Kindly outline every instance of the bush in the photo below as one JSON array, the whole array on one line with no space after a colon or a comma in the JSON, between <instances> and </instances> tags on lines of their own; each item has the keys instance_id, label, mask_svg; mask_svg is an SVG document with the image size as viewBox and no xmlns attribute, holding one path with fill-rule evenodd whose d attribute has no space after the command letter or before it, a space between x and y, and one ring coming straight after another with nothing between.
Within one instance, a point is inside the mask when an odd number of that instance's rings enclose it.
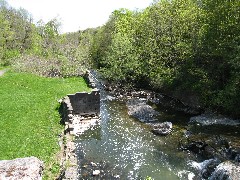
<instances>
[{"instance_id":1,"label":"bush","mask_svg":"<svg viewBox=\"0 0 240 180\"><path fill-rule=\"evenodd\" d=\"M69 61L68 59L63 56L58 56L58 58L49 58L47 59L42 57L31 55L23 55L13 60L15 61L14 62L13 69L18 72L26 72L36 74L40 76L51 77L63 77L76 76L80 76L84 74L86 70L82 67L76 62Z\"/></svg>"}]
</instances>

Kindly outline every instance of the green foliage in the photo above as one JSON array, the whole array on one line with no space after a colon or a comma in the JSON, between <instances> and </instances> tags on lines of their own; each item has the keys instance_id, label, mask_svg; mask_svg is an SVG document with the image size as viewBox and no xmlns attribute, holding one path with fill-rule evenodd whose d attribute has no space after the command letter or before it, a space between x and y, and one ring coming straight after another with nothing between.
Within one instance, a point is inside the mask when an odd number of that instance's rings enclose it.
<instances>
[{"instance_id":1,"label":"green foliage","mask_svg":"<svg viewBox=\"0 0 240 180\"><path fill-rule=\"evenodd\" d=\"M59 147L57 143L58 139L58 135L62 130L60 123L60 115L58 111L58 100L67 94L74 93L77 91L90 91L83 78L69 78L65 79L61 78L45 78L30 74L16 73L7 71L0 79L1 86L0 91L1 104L0 105L0 125L1 127L0 131L1 135L0 140L0 147L1 151L0 155L0 159L10 159L29 156L36 156L45 162L46 170L53 161L54 154L59 151ZM51 168L54 174L60 168L54 163Z\"/></svg>"},{"instance_id":2,"label":"green foliage","mask_svg":"<svg viewBox=\"0 0 240 180\"><path fill-rule=\"evenodd\" d=\"M96 34L93 39L93 43L91 44L90 51L91 58L95 67L100 68L100 67L104 67L104 63L103 61L106 55L106 52L108 52L108 47L109 49L112 41L112 35L114 31L114 22L115 20L113 16L111 16L108 22L103 26L99 28Z\"/></svg>"},{"instance_id":3,"label":"green foliage","mask_svg":"<svg viewBox=\"0 0 240 180\"><path fill-rule=\"evenodd\" d=\"M5 0L0 0L0 66L13 64L19 71L30 72L46 76L54 74L61 76L70 76L82 74L88 68L95 66L110 80L116 83L121 83L139 87L150 88L174 95L188 92L198 97L202 106L239 116L239 110L233 110L235 106L240 107L239 101L233 100L238 98L239 85L240 59L240 1L236 0L228 1L202 0L165 0L157 1L147 8L141 11L133 11L122 9L114 11L105 25L99 28L60 35L59 30L60 22L55 18L46 23L40 20L36 25L32 24L32 19L28 12L22 9L17 10L8 6Z\"/></svg>"},{"instance_id":4,"label":"green foliage","mask_svg":"<svg viewBox=\"0 0 240 180\"><path fill-rule=\"evenodd\" d=\"M9 50L5 50L3 54L4 57L1 65L6 66L8 66L12 64L13 59L20 56L20 52L16 49L13 49Z\"/></svg>"},{"instance_id":5,"label":"green foliage","mask_svg":"<svg viewBox=\"0 0 240 180\"><path fill-rule=\"evenodd\" d=\"M55 18L46 23L41 20L36 24L32 23L32 18L26 10L22 9L17 10L8 6L5 1L1 1L0 12L0 66L7 66L12 65L18 71L29 72L44 76L78 76L83 74L90 65L90 45L92 42L92 38L95 32L95 29L88 29L84 31L80 31L75 33L70 33L61 35L59 31L61 24L59 20Z\"/></svg>"},{"instance_id":6,"label":"green foliage","mask_svg":"<svg viewBox=\"0 0 240 180\"><path fill-rule=\"evenodd\" d=\"M138 65L136 59L136 57L134 53L135 50L133 44L133 36L130 32L133 30L134 20L132 13L128 10L122 9L122 10L113 12L113 16L115 20L115 30L112 37L111 50L107 51L105 56L101 62L105 65L103 73L104 71L106 75L106 76L110 75L112 75L108 77L110 78L111 76L112 80L117 80L123 82L128 82L129 80L133 80L136 78L134 72L134 66L136 69Z\"/></svg>"},{"instance_id":7,"label":"green foliage","mask_svg":"<svg viewBox=\"0 0 240 180\"><path fill-rule=\"evenodd\" d=\"M154 180L149 176L147 176L146 180Z\"/></svg>"},{"instance_id":8,"label":"green foliage","mask_svg":"<svg viewBox=\"0 0 240 180\"><path fill-rule=\"evenodd\" d=\"M35 74L40 76L51 77L66 77L79 76L83 75L86 71L87 70L83 67L79 65L78 61L74 62L64 56L60 55L56 57L42 58L44 57L33 55L23 55L19 57L14 59L14 65L12 65L13 69L18 72L26 72Z\"/></svg>"},{"instance_id":9,"label":"green foliage","mask_svg":"<svg viewBox=\"0 0 240 180\"><path fill-rule=\"evenodd\" d=\"M91 56L90 49L93 39L94 34L96 33L96 29L86 29L86 30L73 33L69 33L61 35L62 40L59 47L59 51L61 55L67 58L70 63L68 64L68 68L72 69L77 68L77 69L81 68L83 72L87 69L91 67Z\"/></svg>"},{"instance_id":10,"label":"green foliage","mask_svg":"<svg viewBox=\"0 0 240 180\"><path fill-rule=\"evenodd\" d=\"M32 21L31 17L26 10L22 9L17 10L10 7L3 1L2 2L0 8L0 64L5 65L9 65L11 62L12 64L11 59L15 57L19 56L19 54L26 50L30 48L32 44L31 33L32 35L32 26L31 21Z\"/></svg>"},{"instance_id":11,"label":"green foliage","mask_svg":"<svg viewBox=\"0 0 240 180\"><path fill-rule=\"evenodd\" d=\"M130 84L147 88L150 87L167 93L178 94L182 91L186 91L199 97L203 106L217 109L225 113L229 113L233 115L239 116L239 110L233 110L235 106L240 107L238 99L239 85L239 73L240 13L240 2L236 0L230 1L225 1L203 0L199 1L193 0L164 0L153 3L150 7L138 12L121 9L113 12L109 20L98 32L94 38L91 50L92 59L97 66L106 77L116 83L121 83Z\"/></svg>"}]
</instances>

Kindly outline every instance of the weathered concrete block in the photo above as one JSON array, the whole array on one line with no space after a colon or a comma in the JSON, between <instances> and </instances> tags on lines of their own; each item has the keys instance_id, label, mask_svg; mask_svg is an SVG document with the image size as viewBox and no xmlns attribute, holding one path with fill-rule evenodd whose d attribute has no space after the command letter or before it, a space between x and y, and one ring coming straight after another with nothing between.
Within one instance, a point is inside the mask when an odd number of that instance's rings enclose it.
<instances>
[{"instance_id":1,"label":"weathered concrete block","mask_svg":"<svg viewBox=\"0 0 240 180\"><path fill-rule=\"evenodd\" d=\"M90 93L77 93L72 95L68 95L68 96L70 100L71 105L73 109L73 114L88 115L99 115L100 113L100 94L99 90L94 90Z\"/></svg>"}]
</instances>

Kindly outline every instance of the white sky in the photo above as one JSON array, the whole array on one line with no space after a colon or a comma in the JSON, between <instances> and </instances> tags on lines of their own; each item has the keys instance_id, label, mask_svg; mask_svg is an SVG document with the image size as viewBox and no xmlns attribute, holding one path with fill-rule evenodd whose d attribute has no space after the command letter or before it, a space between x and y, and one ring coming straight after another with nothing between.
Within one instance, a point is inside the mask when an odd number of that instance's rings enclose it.
<instances>
[{"instance_id":1,"label":"white sky","mask_svg":"<svg viewBox=\"0 0 240 180\"><path fill-rule=\"evenodd\" d=\"M9 4L11 6L17 9L21 7L27 10L33 17L35 22L42 19L45 23L52 19L57 17L62 23L61 32L73 32L79 30L83 30L90 27L96 27L102 25L107 22L108 19L112 12L117 9L124 8L131 9L129 10L143 9L150 5L154 0L6 0Z\"/></svg>"}]
</instances>

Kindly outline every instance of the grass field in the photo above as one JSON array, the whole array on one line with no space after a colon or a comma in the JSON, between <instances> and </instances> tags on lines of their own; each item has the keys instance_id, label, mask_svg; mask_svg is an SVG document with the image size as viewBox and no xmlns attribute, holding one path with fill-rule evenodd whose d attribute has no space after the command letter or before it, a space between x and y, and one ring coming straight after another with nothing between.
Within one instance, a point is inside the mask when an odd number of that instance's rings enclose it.
<instances>
[{"instance_id":1,"label":"grass field","mask_svg":"<svg viewBox=\"0 0 240 180\"><path fill-rule=\"evenodd\" d=\"M83 78L69 78L65 79L61 78L45 78L30 74L16 73L8 71L0 79L0 148L0 160L31 156L35 156L41 159L48 165L53 161L54 156L60 149L57 142L59 133L63 130L63 126L59 125L60 117L58 110L59 105L58 100L68 94L83 91L87 91L91 90L87 86Z\"/></svg>"},{"instance_id":2,"label":"grass field","mask_svg":"<svg viewBox=\"0 0 240 180\"><path fill-rule=\"evenodd\" d=\"M0 64L0 70L10 68L7 66L1 66Z\"/></svg>"}]
</instances>

